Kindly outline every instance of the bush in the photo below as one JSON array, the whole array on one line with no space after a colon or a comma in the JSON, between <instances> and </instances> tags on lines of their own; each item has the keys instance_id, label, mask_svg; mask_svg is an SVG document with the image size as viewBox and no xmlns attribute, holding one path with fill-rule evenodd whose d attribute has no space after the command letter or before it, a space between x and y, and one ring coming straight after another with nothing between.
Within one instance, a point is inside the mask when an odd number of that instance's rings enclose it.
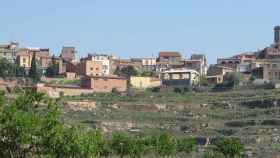
<instances>
[{"instance_id":1,"label":"bush","mask_svg":"<svg viewBox=\"0 0 280 158\"><path fill-rule=\"evenodd\" d=\"M177 139L177 151L180 152L189 153L193 150L195 145L196 145L196 140L193 138L183 138L181 139Z\"/></svg>"},{"instance_id":2,"label":"bush","mask_svg":"<svg viewBox=\"0 0 280 158\"><path fill-rule=\"evenodd\" d=\"M210 149L206 150L206 151L203 156L203 158L225 158L225 156L221 153L217 151L213 150L208 150Z\"/></svg>"},{"instance_id":3,"label":"bush","mask_svg":"<svg viewBox=\"0 0 280 158\"><path fill-rule=\"evenodd\" d=\"M184 94L185 93L193 91L192 90L192 88L188 86L184 87L180 88L182 87L176 87L174 88L174 92L177 93Z\"/></svg>"},{"instance_id":4,"label":"bush","mask_svg":"<svg viewBox=\"0 0 280 158\"><path fill-rule=\"evenodd\" d=\"M244 147L241 143L239 139L233 138L221 138L217 139L214 143L217 148L217 152L218 151L222 153L227 157L231 157L234 158L236 156L240 156L241 152L243 151Z\"/></svg>"},{"instance_id":5,"label":"bush","mask_svg":"<svg viewBox=\"0 0 280 158\"><path fill-rule=\"evenodd\" d=\"M120 92L116 89L118 88L113 88L111 92L113 95L120 95Z\"/></svg>"},{"instance_id":6,"label":"bush","mask_svg":"<svg viewBox=\"0 0 280 158\"><path fill-rule=\"evenodd\" d=\"M174 92L177 93L183 93L183 90L180 88L176 87L175 89L174 87Z\"/></svg>"},{"instance_id":7,"label":"bush","mask_svg":"<svg viewBox=\"0 0 280 158\"><path fill-rule=\"evenodd\" d=\"M151 139L151 143L155 151L158 155L162 157L167 156L173 155L176 151L176 146L174 140L170 134L165 133L163 134L162 134L158 136L153 136Z\"/></svg>"},{"instance_id":8,"label":"bush","mask_svg":"<svg viewBox=\"0 0 280 158\"><path fill-rule=\"evenodd\" d=\"M153 87L151 91L156 93L160 92L160 87L154 87L154 89Z\"/></svg>"}]
</instances>

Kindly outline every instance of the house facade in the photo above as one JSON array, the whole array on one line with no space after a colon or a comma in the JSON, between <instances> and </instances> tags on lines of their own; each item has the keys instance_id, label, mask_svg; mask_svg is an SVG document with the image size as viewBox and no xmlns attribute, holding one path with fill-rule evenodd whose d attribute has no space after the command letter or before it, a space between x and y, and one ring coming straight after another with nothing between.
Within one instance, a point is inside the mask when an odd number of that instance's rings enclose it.
<instances>
[{"instance_id":1,"label":"house facade","mask_svg":"<svg viewBox=\"0 0 280 158\"><path fill-rule=\"evenodd\" d=\"M76 51L75 47L66 47L64 45L61 51L61 55L60 56L64 61L71 62L75 60Z\"/></svg>"},{"instance_id":2,"label":"house facade","mask_svg":"<svg viewBox=\"0 0 280 158\"><path fill-rule=\"evenodd\" d=\"M77 67L77 74L81 76L101 76L103 74L102 67L103 66L101 61L97 61L89 60L86 58L85 59L81 59L80 62Z\"/></svg>"},{"instance_id":3,"label":"house facade","mask_svg":"<svg viewBox=\"0 0 280 158\"><path fill-rule=\"evenodd\" d=\"M194 86L199 85L200 76L198 72L194 70L184 69L170 69L170 70L162 72L160 75L160 78L163 86L179 87Z\"/></svg>"},{"instance_id":4,"label":"house facade","mask_svg":"<svg viewBox=\"0 0 280 158\"><path fill-rule=\"evenodd\" d=\"M165 52L160 52L159 54L158 61L161 62L176 63L180 62L182 60L182 56L179 52L175 52L163 51Z\"/></svg>"},{"instance_id":5,"label":"house facade","mask_svg":"<svg viewBox=\"0 0 280 158\"><path fill-rule=\"evenodd\" d=\"M113 63L109 61L113 58L113 57L106 54L89 54L87 58L88 58L88 60L96 61L97 62L101 62L102 64L102 75L110 75L110 69L111 71L110 67L111 65L109 64Z\"/></svg>"},{"instance_id":6,"label":"house facade","mask_svg":"<svg viewBox=\"0 0 280 158\"><path fill-rule=\"evenodd\" d=\"M229 73L234 72L234 69L229 67L225 67L221 65L211 65L208 70L207 73L207 79L209 83L214 84L218 84L223 82L224 80L224 76Z\"/></svg>"},{"instance_id":7,"label":"house facade","mask_svg":"<svg viewBox=\"0 0 280 158\"><path fill-rule=\"evenodd\" d=\"M18 45L20 44L13 42L12 42L8 44L0 44L0 59L2 58L6 59L10 62L14 63L16 59L16 54L18 49Z\"/></svg>"},{"instance_id":8,"label":"house facade","mask_svg":"<svg viewBox=\"0 0 280 158\"><path fill-rule=\"evenodd\" d=\"M111 92L114 88L120 92L122 92L126 91L127 87L127 80L126 78L111 76L109 77L108 75L107 77L103 76L104 77L98 76L86 76L81 79L81 87L84 88L91 89L95 92Z\"/></svg>"},{"instance_id":9,"label":"house facade","mask_svg":"<svg viewBox=\"0 0 280 158\"><path fill-rule=\"evenodd\" d=\"M46 49L42 48L20 48L17 53L16 55L16 59L17 63L19 66L24 68L28 71L31 67L32 58L34 53L35 53L36 62L39 70L44 74L46 70L49 66L50 60L51 59L49 55L50 53L50 51L47 47Z\"/></svg>"}]
</instances>

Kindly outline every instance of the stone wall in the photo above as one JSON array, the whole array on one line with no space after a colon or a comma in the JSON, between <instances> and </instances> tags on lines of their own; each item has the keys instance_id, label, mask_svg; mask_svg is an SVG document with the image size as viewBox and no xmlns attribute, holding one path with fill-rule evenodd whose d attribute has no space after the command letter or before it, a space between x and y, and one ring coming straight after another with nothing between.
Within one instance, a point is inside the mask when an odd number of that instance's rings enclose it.
<instances>
[{"instance_id":1,"label":"stone wall","mask_svg":"<svg viewBox=\"0 0 280 158\"><path fill-rule=\"evenodd\" d=\"M153 77L138 77L132 76L134 77L131 77L130 81L132 86L135 88L142 89L154 87L157 87L161 85L161 83L160 79Z\"/></svg>"},{"instance_id":2,"label":"stone wall","mask_svg":"<svg viewBox=\"0 0 280 158\"><path fill-rule=\"evenodd\" d=\"M93 90L91 89L84 89L79 87L61 86L56 86L40 84L38 85L37 86L37 92L42 92L47 94L51 97L53 98L57 98L61 96L59 95L70 96L77 96L83 94L93 93Z\"/></svg>"},{"instance_id":3,"label":"stone wall","mask_svg":"<svg viewBox=\"0 0 280 158\"><path fill-rule=\"evenodd\" d=\"M127 87L127 81L125 78L115 77L83 77L81 81L81 86L84 88L91 89L95 92L111 92L113 88L115 88L119 91L122 92L126 91Z\"/></svg>"}]
</instances>

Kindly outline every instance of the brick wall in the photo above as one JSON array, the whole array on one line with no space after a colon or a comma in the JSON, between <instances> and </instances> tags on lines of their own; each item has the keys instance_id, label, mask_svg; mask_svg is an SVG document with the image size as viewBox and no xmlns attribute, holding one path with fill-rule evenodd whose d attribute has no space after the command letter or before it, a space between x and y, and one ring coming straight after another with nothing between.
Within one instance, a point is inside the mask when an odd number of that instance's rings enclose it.
<instances>
[{"instance_id":1,"label":"brick wall","mask_svg":"<svg viewBox=\"0 0 280 158\"><path fill-rule=\"evenodd\" d=\"M84 77L81 82L81 86L84 88L88 88L93 89L94 92L111 92L113 88L115 88L119 91L122 92L126 91L127 87L127 80L123 78L115 77Z\"/></svg>"}]
</instances>

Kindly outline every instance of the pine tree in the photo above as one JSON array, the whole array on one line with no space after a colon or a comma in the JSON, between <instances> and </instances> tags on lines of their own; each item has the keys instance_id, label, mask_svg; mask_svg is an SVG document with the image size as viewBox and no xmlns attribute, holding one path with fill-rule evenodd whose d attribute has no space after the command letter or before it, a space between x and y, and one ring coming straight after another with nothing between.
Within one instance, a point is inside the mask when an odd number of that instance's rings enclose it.
<instances>
[{"instance_id":1,"label":"pine tree","mask_svg":"<svg viewBox=\"0 0 280 158\"><path fill-rule=\"evenodd\" d=\"M34 51L32 58L31 64L31 68L29 72L29 77L32 78L32 79L36 84L39 80L40 82L40 76L37 69L36 57L36 53Z\"/></svg>"}]
</instances>

